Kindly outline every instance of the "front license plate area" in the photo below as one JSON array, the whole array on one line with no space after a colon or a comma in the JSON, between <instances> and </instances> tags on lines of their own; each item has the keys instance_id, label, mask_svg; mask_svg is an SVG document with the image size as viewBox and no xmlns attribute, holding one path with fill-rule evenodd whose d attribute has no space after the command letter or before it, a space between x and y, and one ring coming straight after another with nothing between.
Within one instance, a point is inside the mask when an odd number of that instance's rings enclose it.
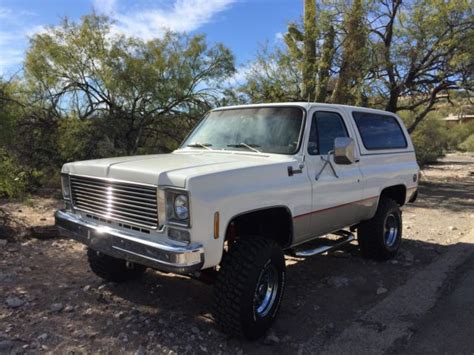
<instances>
[{"instance_id":1,"label":"front license plate area","mask_svg":"<svg viewBox=\"0 0 474 355\"><path fill-rule=\"evenodd\" d=\"M88 229L87 234L88 243L91 248L97 250L105 250L110 249L111 243L111 239L114 237L102 232L92 229Z\"/></svg>"}]
</instances>

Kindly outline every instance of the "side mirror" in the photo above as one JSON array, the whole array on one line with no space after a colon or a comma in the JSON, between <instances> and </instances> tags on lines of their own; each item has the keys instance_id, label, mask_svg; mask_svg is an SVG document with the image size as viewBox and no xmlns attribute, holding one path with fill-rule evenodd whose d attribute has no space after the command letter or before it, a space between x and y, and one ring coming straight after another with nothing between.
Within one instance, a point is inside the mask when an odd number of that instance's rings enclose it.
<instances>
[{"instance_id":1,"label":"side mirror","mask_svg":"<svg viewBox=\"0 0 474 355\"><path fill-rule=\"evenodd\" d=\"M339 137L335 138L334 145L334 163L342 165L349 165L355 163L356 159L355 158L355 148L354 139L347 137Z\"/></svg>"}]
</instances>

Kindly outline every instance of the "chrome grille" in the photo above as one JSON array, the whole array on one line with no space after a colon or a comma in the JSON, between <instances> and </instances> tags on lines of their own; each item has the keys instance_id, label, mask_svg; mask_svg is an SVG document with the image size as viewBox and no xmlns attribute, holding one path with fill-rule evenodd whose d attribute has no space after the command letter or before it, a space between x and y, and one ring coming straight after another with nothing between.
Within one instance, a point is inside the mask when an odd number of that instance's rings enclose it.
<instances>
[{"instance_id":1,"label":"chrome grille","mask_svg":"<svg viewBox=\"0 0 474 355\"><path fill-rule=\"evenodd\" d=\"M73 204L76 209L87 212L94 215L117 221L125 222L149 228L158 228L158 220L156 187L136 184L71 175L70 182Z\"/></svg>"}]
</instances>

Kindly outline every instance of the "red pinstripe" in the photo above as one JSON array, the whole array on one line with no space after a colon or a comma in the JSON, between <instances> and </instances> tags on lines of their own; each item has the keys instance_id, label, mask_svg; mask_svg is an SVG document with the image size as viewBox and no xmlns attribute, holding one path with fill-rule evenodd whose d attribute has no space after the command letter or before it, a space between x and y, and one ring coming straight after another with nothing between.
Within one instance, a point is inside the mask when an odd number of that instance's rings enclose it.
<instances>
[{"instance_id":1,"label":"red pinstripe","mask_svg":"<svg viewBox=\"0 0 474 355\"><path fill-rule=\"evenodd\" d=\"M335 206L323 209L310 212L293 217L295 219L309 215L318 213L334 209L350 205L366 201L373 199L378 198L378 196L374 196L368 198L351 202Z\"/></svg>"}]
</instances>

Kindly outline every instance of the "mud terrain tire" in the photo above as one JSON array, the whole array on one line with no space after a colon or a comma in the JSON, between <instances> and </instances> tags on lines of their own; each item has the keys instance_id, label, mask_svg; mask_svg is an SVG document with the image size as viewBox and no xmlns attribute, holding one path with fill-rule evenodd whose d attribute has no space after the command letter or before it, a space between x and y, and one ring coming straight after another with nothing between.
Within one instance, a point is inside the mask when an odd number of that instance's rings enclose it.
<instances>
[{"instance_id":1,"label":"mud terrain tire","mask_svg":"<svg viewBox=\"0 0 474 355\"><path fill-rule=\"evenodd\" d=\"M272 324L278 312L284 290L286 269L283 251L276 242L257 236L249 236L238 240L223 257L214 290L214 316L221 329L229 335L254 340L265 334Z\"/></svg>"},{"instance_id":2,"label":"mud terrain tire","mask_svg":"<svg viewBox=\"0 0 474 355\"><path fill-rule=\"evenodd\" d=\"M88 248L87 253L88 260L91 270L98 276L108 281L119 282L124 282L134 280L140 278L146 270L145 266L137 264L132 264L128 267L125 260L115 258L101 253L97 253L95 250Z\"/></svg>"},{"instance_id":3,"label":"mud terrain tire","mask_svg":"<svg viewBox=\"0 0 474 355\"><path fill-rule=\"evenodd\" d=\"M377 211L374 217L368 221L362 222L358 229L358 241L361 252L364 257L383 261L394 257L398 251L401 244L402 236L402 218L399 206L394 200L387 198L381 198Z\"/></svg>"}]
</instances>

